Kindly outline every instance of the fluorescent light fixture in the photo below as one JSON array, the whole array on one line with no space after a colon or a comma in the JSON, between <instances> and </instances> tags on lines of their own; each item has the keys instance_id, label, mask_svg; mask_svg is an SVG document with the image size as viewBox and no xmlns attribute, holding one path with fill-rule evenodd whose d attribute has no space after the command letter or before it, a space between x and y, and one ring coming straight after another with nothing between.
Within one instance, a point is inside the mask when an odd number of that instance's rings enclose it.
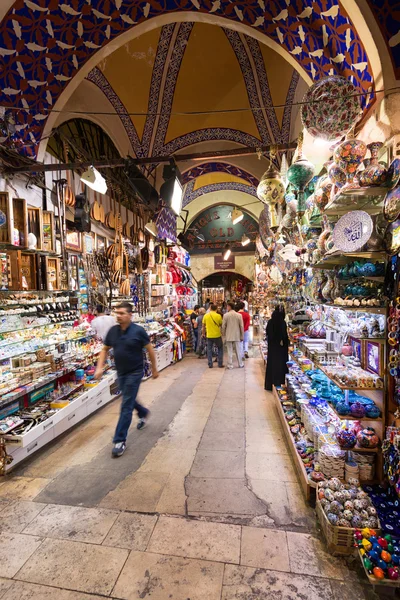
<instances>
[{"instance_id":1,"label":"fluorescent light fixture","mask_svg":"<svg viewBox=\"0 0 400 600\"><path fill-rule=\"evenodd\" d=\"M147 231L152 235L156 238L158 233L156 224L152 221L149 221L145 226L146 231Z\"/></svg>"},{"instance_id":2,"label":"fluorescent light fixture","mask_svg":"<svg viewBox=\"0 0 400 600\"><path fill-rule=\"evenodd\" d=\"M106 181L102 175L92 166L91 166L82 174L80 179L84 183L89 187L95 191L101 194L105 194L107 190L107 185Z\"/></svg>"},{"instance_id":3,"label":"fluorescent light fixture","mask_svg":"<svg viewBox=\"0 0 400 600\"><path fill-rule=\"evenodd\" d=\"M227 243L226 245L225 243L224 249L222 255L224 260L228 260L230 256L232 251L231 250L229 243Z\"/></svg>"},{"instance_id":4,"label":"fluorescent light fixture","mask_svg":"<svg viewBox=\"0 0 400 600\"><path fill-rule=\"evenodd\" d=\"M232 212L231 214L232 222L234 225L238 223L243 219L244 215L242 211L235 207Z\"/></svg>"},{"instance_id":5,"label":"fluorescent light fixture","mask_svg":"<svg viewBox=\"0 0 400 600\"><path fill-rule=\"evenodd\" d=\"M160 195L162 199L171 209L176 215L179 215L182 209L183 195L183 188L180 182L177 177L174 177L164 182L160 189Z\"/></svg>"},{"instance_id":6,"label":"fluorescent light fixture","mask_svg":"<svg viewBox=\"0 0 400 600\"><path fill-rule=\"evenodd\" d=\"M248 245L251 241L251 239L245 234L243 234L241 241L242 246L244 246Z\"/></svg>"}]
</instances>

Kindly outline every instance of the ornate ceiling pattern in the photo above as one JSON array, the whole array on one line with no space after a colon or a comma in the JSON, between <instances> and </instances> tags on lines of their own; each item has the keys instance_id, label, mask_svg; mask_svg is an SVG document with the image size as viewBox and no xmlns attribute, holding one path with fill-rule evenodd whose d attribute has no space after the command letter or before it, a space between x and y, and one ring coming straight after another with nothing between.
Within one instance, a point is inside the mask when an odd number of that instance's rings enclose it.
<instances>
[{"instance_id":1,"label":"ornate ceiling pattern","mask_svg":"<svg viewBox=\"0 0 400 600\"><path fill-rule=\"evenodd\" d=\"M22 110L14 112L18 127L14 139L22 152L35 156L44 125L50 112L66 87L88 60L111 41L140 23L166 13L171 14L182 11L221 16L228 20L253 27L283 47L312 79L316 80L332 72L337 72L351 78L361 92L370 90L373 82L372 69L363 44L343 5L334 0L316 0L310 5L299 0L250 0L245 3L241 0L195 0L183 3L172 0L160 3L154 1L142 2L135 0L91 0L87 3L80 0L17 0L4 18L0 27L1 89L0 104ZM200 133L190 132L191 137L180 141L170 141L164 147L173 152L189 142L201 141ZM179 45L176 58L168 62L167 79L179 70ZM146 132L145 143L155 150L160 148L161 141ZM174 82L169 89L169 82L163 89L163 102L169 103ZM211 140L224 133L212 127L206 137ZM157 117L162 138L166 117ZM184 24L182 36L190 34L190 25ZM231 132L225 131L225 139L236 136ZM363 107L368 99L362 96ZM397 49L391 36L392 47ZM379 0L378 7L382 6L383 0Z\"/></svg>"},{"instance_id":2,"label":"ornate ceiling pattern","mask_svg":"<svg viewBox=\"0 0 400 600\"><path fill-rule=\"evenodd\" d=\"M236 191L245 193L257 198L256 187L254 187L244 183L234 182L225 182L208 184L196 189L195 188L195 180L192 180L186 185L182 206L185 207L193 201L202 196L209 193L223 191Z\"/></svg>"},{"instance_id":3,"label":"ornate ceiling pattern","mask_svg":"<svg viewBox=\"0 0 400 600\"><path fill-rule=\"evenodd\" d=\"M182 173L182 183L185 184L197 178L209 173L226 173L246 181L252 186L257 187L259 182L258 178L257 178L241 168L224 162L213 162L211 161L194 167Z\"/></svg>"}]
</instances>

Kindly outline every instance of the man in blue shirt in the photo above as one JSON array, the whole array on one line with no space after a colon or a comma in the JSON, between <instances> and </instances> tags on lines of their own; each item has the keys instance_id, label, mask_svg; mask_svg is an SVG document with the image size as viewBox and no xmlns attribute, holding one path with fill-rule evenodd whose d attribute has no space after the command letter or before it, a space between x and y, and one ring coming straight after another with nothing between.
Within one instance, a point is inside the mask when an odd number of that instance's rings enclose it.
<instances>
[{"instance_id":1,"label":"man in blue shirt","mask_svg":"<svg viewBox=\"0 0 400 600\"><path fill-rule=\"evenodd\" d=\"M136 400L143 374L143 349L147 349L152 367L152 375L155 380L159 375L157 370L154 350L147 333L143 328L132 322L132 305L128 302L123 302L116 307L115 315L118 325L111 327L104 340L104 346L99 356L94 379L99 379L102 375L107 355L110 349L114 348L114 357L118 378L119 386L123 397L120 414L113 441L112 457L120 457L125 452L127 435L132 419L133 411L137 409L139 420L136 428L141 429L145 426L146 420L149 415L149 410L140 404Z\"/></svg>"}]
</instances>

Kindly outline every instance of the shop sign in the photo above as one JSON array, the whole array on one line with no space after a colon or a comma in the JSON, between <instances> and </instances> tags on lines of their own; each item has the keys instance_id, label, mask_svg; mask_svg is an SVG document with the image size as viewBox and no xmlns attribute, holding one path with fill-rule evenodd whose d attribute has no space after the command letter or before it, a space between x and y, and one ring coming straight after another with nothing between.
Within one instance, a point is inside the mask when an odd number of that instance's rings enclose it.
<instances>
[{"instance_id":1,"label":"shop sign","mask_svg":"<svg viewBox=\"0 0 400 600\"><path fill-rule=\"evenodd\" d=\"M232 255L226 260L224 260L222 256L214 256L214 269L217 271L230 270L234 270L235 268L235 257L236 256Z\"/></svg>"}]
</instances>

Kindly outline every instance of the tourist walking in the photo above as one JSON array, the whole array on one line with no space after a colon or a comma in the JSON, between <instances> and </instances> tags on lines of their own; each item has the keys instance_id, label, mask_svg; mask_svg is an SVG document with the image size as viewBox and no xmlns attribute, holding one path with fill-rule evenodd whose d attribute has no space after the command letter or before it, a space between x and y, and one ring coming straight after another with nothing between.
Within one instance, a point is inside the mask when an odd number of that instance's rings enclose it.
<instances>
[{"instance_id":1,"label":"tourist walking","mask_svg":"<svg viewBox=\"0 0 400 600\"><path fill-rule=\"evenodd\" d=\"M190 315L191 325L192 323L193 339L193 348L196 353L198 342L198 332L199 334L197 319L199 312L200 305L195 305L193 311Z\"/></svg>"},{"instance_id":2,"label":"tourist walking","mask_svg":"<svg viewBox=\"0 0 400 600\"><path fill-rule=\"evenodd\" d=\"M105 308L101 305L96 306L96 316L91 323L91 327L96 331L97 336L103 341L111 327L116 326L116 321L114 317L110 315L105 314Z\"/></svg>"},{"instance_id":3,"label":"tourist walking","mask_svg":"<svg viewBox=\"0 0 400 600\"><path fill-rule=\"evenodd\" d=\"M222 334L226 343L228 355L228 369L233 369L233 349L235 349L239 367L243 369L244 365L240 346L244 336L244 329L242 316L235 311L234 303L230 301L227 304L227 314L226 312L223 318L222 329Z\"/></svg>"},{"instance_id":4,"label":"tourist walking","mask_svg":"<svg viewBox=\"0 0 400 600\"><path fill-rule=\"evenodd\" d=\"M113 347L115 364L117 372L119 387L122 394L122 403L118 422L113 440L112 457L120 457L125 452L127 435L132 420L133 410L137 411L139 420L136 428L141 429L145 426L150 411L136 401L137 396L143 375L143 350L147 349L152 367L152 376L155 380L159 375L157 370L155 353L147 332L140 326L132 322L132 305L128 302L122 302L115 309L117 324L108 331L104 341L104 345L99 357L94 378L98 379L103 375L104 366L109 350Z\"/></svg>"},{"instance_id":5,"label":"tourist walking","mask_svg":"<svg viewBox=\"0 0 400 600\"><path fill-rule=\"evenodd\" d=\"M244 336L243 341L241 344L241 352L242 358L249 358L248 351L249 344L250 328L250 314L245 311L245 305L243 301L238 303L238 313L242 316L244 329Z\"/></svg>"},{"instance_id":6,"label":"tourist walking","mask_svg":"<svg viewBox=\"0 0 400 600\"><path fill-rule=\"evenodd\" d=\"M202 323L203 334L206 338L207 348L207 355L209 368L213 368L213 345L217 346L218 354L218 367L223 369L223 344L221 335L222 317L221 315L217 313L217 306L214 304L210 304L210 311L204 315Z\"/></svg>"},{"instance_id":7,"label":"tourist walking","mask_svg":"<svg viewBox=\"0 0 400 600\"><path fill-rule=\"evenodd\" d=\"M265 390L272 391L272 385L279 386L285 383L285 376L288 372L287 361L288 363L288 349L289 343L286 323L285 320L285 311L283 305L279 305L274 310L266 328L266 334L268 345L268 351L266 372L265 381Z\"/></svg>"},{"instance_id":8,"label":"tourist walking","mask_svg":"<svg viewBox=\"0 0 400 600\"><path fill-rule=\"evenodd\" d=\"M196 349L197 355L198 353L198 358L204 358L206 351L206 339L203 333L203 328L202 324L205 313L206 312L204 307L200 307L198 312L197 321L198 341Z\"/></svg>"}]
</instances>

